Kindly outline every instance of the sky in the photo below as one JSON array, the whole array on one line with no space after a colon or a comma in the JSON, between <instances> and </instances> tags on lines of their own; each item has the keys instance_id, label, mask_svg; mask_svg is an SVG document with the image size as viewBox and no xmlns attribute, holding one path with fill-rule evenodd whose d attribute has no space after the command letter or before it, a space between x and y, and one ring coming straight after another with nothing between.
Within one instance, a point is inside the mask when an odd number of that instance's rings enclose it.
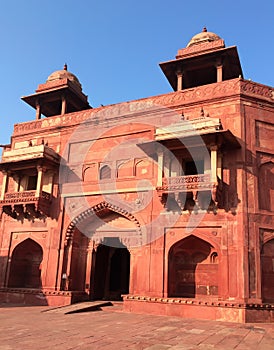
<instances>
[{"instance_id":1,"label":"sky","mask_svg":"<svg viewBox=\"0 0 274 350\"><path fill-rule=\"evenodd\" d=\"M14 124L35 119L35 110L21 100L22 96L33 94L39 85L43 83L52 72L63 68L64 63L68 64L68 69L78 77L82 85L83 91L88 96L89 102L93 107L117 103L170 92L171 88L159 67L159 63L174 59L178 49L185 47L191 38L206 26L208 30L217 34L225 40L226 46L237 46L243 70L244 78L270 86L274 85L273 59L274 55L273 39L274 29L274 0L261 1L241 0L224 1L220 0L195 1L173 0L89 0L49 0L45 1L33 0L0 0L0 129L0 144L9 143Z\"/></svg>"}]
</instances>

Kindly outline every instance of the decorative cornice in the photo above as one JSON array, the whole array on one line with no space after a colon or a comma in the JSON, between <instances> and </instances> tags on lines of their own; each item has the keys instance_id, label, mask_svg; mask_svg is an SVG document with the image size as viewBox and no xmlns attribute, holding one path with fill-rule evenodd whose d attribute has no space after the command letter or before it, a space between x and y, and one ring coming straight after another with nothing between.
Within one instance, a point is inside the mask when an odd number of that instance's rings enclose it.
<instances>
[{"instance_id":1,"label":"decorative cornice","mask_svg":"<svg viewBox=\"0 0 274 350\"><path fill-rule=\"evenodd\" d=\"M255 97L267 100L273 103L274 99L274 89L268 86L245 80L239 78L234 79L187 89L166 94L128 102L119 103L119 104L96 108L88 110L67 114L63 116L56 116L35 121L15 124L14 129L14 136L19 135L33 133L39 130L75 126L85 121L98 126L98 121L97 117L100 117L100 126L107 125L111 122L114 125L126 117L128 121L133 121L138 117L145 112L150 113L157 113L159 108L163 107L172 109L183 106L195 104L199 104L202 102L226 98L243 95Z\"/></svg>"}]
</instances>

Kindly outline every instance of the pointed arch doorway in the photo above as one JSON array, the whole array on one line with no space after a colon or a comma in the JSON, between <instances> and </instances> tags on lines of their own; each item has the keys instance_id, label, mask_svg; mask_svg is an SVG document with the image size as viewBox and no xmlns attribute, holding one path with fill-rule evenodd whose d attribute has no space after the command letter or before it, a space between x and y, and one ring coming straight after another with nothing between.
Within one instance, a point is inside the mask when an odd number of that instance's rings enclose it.
<instances>
[{"instance_id":1,"label":"pointed arch doorway","mask_svg":"<svg viewBox=\"0 0 274 350\"><path fill-rule=\"evenodd\" d=\"M122 294L129 294L130 265L130 254L128 250L125 246L120 246L100 244L97 248L92 278L92 284L91 297L96 300L100 299L107 300L122 300Z\"/></svg>"},{"instance_id":2,"label":"pointed arch doorway","mask_svg":"<svg viewBox=\"0 0 274 350\"><path fill-rule=\"evenodd\" d=\"M70 224L67 229L66 236L66 242L63 261L62 274L66 279L62 285L63 290L70 290L74 280L78 279L77 290L88 294L90 300L122 300L122 294L129 294L131 277L130 274L130 253L128 249L142 245L143 237L139 222L132 214L121 208L105 202L104 202L90 208L76 217ZM86 251L85 260L80 265L85 265L82 270L84 273L80 275L79 264L75 264L76 257L80 254L76 252L76 235L78 230L84 238L85 235L88 240L84 247L82 243L78 244L78 250Z\"/></svg>"}]
</instances>

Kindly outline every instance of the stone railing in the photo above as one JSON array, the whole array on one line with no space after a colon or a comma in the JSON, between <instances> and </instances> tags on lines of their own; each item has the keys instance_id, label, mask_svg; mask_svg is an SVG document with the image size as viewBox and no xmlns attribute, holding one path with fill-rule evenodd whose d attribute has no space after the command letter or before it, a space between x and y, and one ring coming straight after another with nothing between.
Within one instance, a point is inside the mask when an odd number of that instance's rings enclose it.
<instances>
[{"instance_id":1,"label":"stone railing","mask_svg":"<svg viewBox=\"0 0 274 350\"><path fill-rule=\"evenodd\" d=\"M36 197L36 191L34 190L30 190L28 191L18 192L6 193L4 197L4 201L15 202L25 202L32 201L36 199L41 198L47 200L51 199L50 198L50 194L48 193L43 191L41 192L39 197Z\"/></svg>"},{"instance_id":2,"label":"stone railing","mask_svg":"<svg viewBox=\"0 0 274 350\"><path fill-rule=\"evenodd\" d=\"M165 178L163 178L162 186L157 189L161 190L188 190L211 189L213 186L211 179L209 174L198 174L194 175L180 176Z\"/></svg>"},{"instance_id":3,"label":"stone railing","mask_svg":"<svg viewBox=\"0 0 274 350\"><path fill-rule=\"evenodd\" d=\"M51 202L51 196L49 193L42 191L38 197L36 197L36 190L31 190L29 191L6 193L3 200L0 200L0 208L7 214L15 218L19 215L28 213L30 215L39 215L37 214L49 215Z\"/></svg>"},{"instance_id":4,"label":"stone railing","mask_svg":"<svg viewBox=\"0 0 274 350\"><path fill-rule=\"evenodd\" d=\"M36 191L35 190L32 190L28 191L18 192L6 193L4 197L4 201L24 201L24 202L31 198L35 198Z\"/></svg>"}]
</instances>

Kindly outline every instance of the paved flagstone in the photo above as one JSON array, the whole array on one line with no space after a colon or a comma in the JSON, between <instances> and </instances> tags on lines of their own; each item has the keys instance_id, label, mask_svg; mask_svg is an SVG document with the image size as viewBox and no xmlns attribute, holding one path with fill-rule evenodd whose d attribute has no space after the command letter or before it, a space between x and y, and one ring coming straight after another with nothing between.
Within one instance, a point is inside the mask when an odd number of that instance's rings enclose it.
<instances>
[{"instance_id":1,"label":"paved flagstone","mask_svg":"<svg viewBox=\"0 0 274 350\"><path fill-rule=\"evenodd\" d=\"M66 314L59 312L43 312L50 308L44 307L14 307L2 305L0 309L0 350L30 350L34 349L79 350L161 350L196 350L228 349L247 350L274 350L274 324L242 324L178 318L174 317L124 313L117 308L107 307L100 311L92 311L80 313Z\"/></svg>"}]
</instances>

